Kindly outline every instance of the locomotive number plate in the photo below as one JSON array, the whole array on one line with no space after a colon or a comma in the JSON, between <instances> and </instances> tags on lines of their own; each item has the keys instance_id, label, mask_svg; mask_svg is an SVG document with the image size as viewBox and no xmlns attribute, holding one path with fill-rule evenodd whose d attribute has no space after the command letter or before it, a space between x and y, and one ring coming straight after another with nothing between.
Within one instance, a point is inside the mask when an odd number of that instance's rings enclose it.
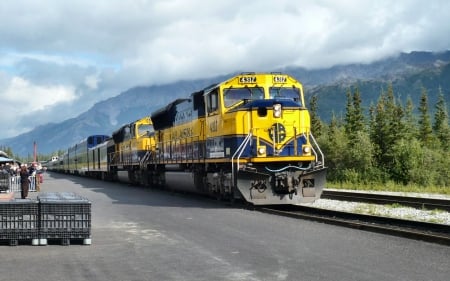
<instances>
[{"instance_id":1,"label":"locomotive number plate","mask_svg":"<svg viewBox=\"0 0 450 281\"><path fill-rule=\"evenodd\" d=\"M256 76L242 76L240 77L239 78L239 83L244 84L252 83L256 83Z\"/></svg>"},{"instance_id":2,"label":"locomotive number plate","mask_svg":"<svg viewBox=\"0 0 450 281\"><path fill-rule=\"evenodd\" d=\"M273 78L273 82L276 83L286 83L287 81L287 77L285 76L274 76Z\"/></svg>"}]
</instances>

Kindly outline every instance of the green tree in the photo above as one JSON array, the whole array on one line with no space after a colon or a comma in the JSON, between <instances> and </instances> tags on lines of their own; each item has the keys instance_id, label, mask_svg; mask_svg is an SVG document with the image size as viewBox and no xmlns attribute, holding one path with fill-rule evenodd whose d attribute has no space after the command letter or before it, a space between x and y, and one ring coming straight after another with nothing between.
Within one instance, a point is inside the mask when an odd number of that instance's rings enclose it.
<instances>
[{"instance_id":1,"label":"green tree","mask_svg":"<svg viewBox=\"0 0 450 281\"><path fill-rule=\"evenodd\" d=\"M390 146L388 141L389 127L385 103L386 102L384 94L381 95L376 106L371 108L370 135L371 140L374 146L374 155L376 160L377 166L383 167L384 163L390 162L387 158L387 154L389 150Z\"/></svg>"},{"instance_id":2,"label":"green tree","mask_svg":"<svg viewBox=\"0 0 450 281\"><path fill-rule=\"evenodd\" d=\"M325 126L326 134L323 135L320 142L322 150L327 158L325 162L328 169L328 179L341 182L345 179L342 178L342 172L345 167L344 156L343 152L346 150L347 139L345 137L345 133L341 125L333 112L332 118L329 125Z\"/></svg>"},{"instance_id":3,"label":"green tree","mask_svg":"<svg viewBox=\"0 0 450 281\"><path fill-rule=\"evenodd\" d=\"M351 90L349 87L346 92L346 105L345 124L345 133L348 135L350 135L352 131L352 127L353 113L354 109L353 108L352 95Z\"/></svg>"},{"instance_id":4,"label":"green tree","mask_svg":"<svg viewBox=\"0 0 450 281\"><path fill-rule=\"evenodd\" d=\"M359 88L356 88L352 98L353 100L353 121L352 119L353 127L353 131L357 132L357 133L365 131L365 119L363 109L361 105L362 104L361 95Z\"/></svg>"},{"instance_id":5,"label":"green tree","mask_svg":"<svg viewBox=\"0 0 450 281\"><path fill-rule=\"evenodd\" d=\"M355 181L357 178L359 182L366 182L372 179L371 177L373 165L374 151L374 147L370 139L368 132L364 131L358 131L355 136L355 141L352 145L352 148L345 150L344 154L345 158L344 162L347 169L351 169L354 173L351 173L352 177L358 177L352 179L348 178L346 179L356 183Z\"/></svg>"},{"instance_id":6,"label":"green tree","mask_svg":"<svg viewBox=\"0 0 450 281\"><path fill-rule=\"evenodd\" d=\"M358 87L356 87L354 93L352 94L350 88L346 94L347 100L345 120L345 131L347 136L349 140L350 147L354 146L358 140L358 134L365 131L365 119L363 109L361 106L362 101L360 92Z\"/></svg>"},{"instance_id":7,"label":"green tree","mask_svg":"<svg viewBox=\"0 0 450 281\"><path fill-rule=\"evenodd\" d=\"M400 183L407 185L412 180L412 176L422 167L422 172L423 170L421 160L423 157L423 151L421 146L419 142L415 139L411 140L401 139L394 145L393 150L393 161L392 170L390 171L391 177L395 182Z\"/></svg>"},{"instance_id":8,"label":"green tree","mask_svg":"<svg viewBox=\"0 0 450 281\"><path fill-rule=\"evenodd\" d=\"M375 163L373 168L383 175L388 175L388 177L397 181L397 175L395 171L395 147L399 141L405 138L406 125L403 117L405 115L404 111L399 102L396 102L393 89L390 83L386 93L382 92L376 106L371 106L370 111L370 136L374 146L374 155Z\"/></svg>"},{"instance_id":9,"label":"green tree","mask_svg":"<svg viewBox=\"0 0 450 281\"><path fill-rule=\"evenodd\" d=\"M428 96L427 91L423 86L421 92L420 104L419 108L420 116L418 123L419 123L419 129L418 138L422 143L423 145L427 146L431 146L432 144L432 133L433 133L431 124L430 117L428 110Z\"/></svg>"},{"instance_id":10,"label":"green tree","mask_svg":"<svg viewBox=\"0 0 450 281\"><path fill-rule=\"evenodd\" d=\"M408 96L405 107L404 112L404 133L403 135L405 139L410 140L411 140L417 136L417 123L416 119L414 115L414 107L413 102L410 96Z\"/></svg>"},{"instance_id":11,"label":"green tree","mask_svg":"<svg viewBox=\"0 0 450 281\"><path fill-rule=\"evenodd\" d=\"M309 110L310 108L311 127L311 131L316 138L320 137L322 133L322 122L317 114L318 104L317 96L313 95L311 98L310 103Z\"/></svg>"},{"instance_id":12,"label":"green tree","mask_svg":"<svg viewBox=\"0 0 450 281\"><path fill-rule=\"evenodd\" d=\"M403 138L404 136L405 127L403 119L404 115L404 111L402 107L400 102L396 101L393 89L392 84L388 85L387 93L385 96L385 107L387 127L386 135L387 141L389 148L392 148L398 140Z\"/></svg>"},{"instance_id":13,"label":"green tree","mask_svg":"<svg viewBox=\"0 0 450 281\"><path fill-rule=\"evenodd\" d=\"M436 111L434 116L434 120L433 129L436 136L440 143L442 148L446 151L448 151L450 146L450 137L449 118L445 101L441 88L440 87L439 92L438 100L436 104Z\"/></svg>"}]
</instances>

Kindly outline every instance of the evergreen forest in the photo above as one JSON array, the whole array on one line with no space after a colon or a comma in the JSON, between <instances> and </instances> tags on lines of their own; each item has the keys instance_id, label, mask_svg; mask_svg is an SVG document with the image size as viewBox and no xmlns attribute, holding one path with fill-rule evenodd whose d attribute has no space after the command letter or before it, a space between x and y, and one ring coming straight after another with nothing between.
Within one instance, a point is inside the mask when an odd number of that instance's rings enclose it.
<instances>
[{"instance_id":1,"label":"evergreen forest","mask_svg":"<svg viewBox=\"0 0 450 281\"><path fill-rule=\"evenodd\" d=\"M444 95L440 88L436 104L430 105L428 101L428 94L426 89L422 87L419 101L414 101L408 97L404 105L395 96L391 83L386 90L382 90L376 104L372 104L366 109L362 108L361 91L356 87L350 87L346 92L346 104L345 113L338 117L334 113L329 123L323 123L317 114L317 96L310 97L311 129L325 156L325 163L328 168L327 181L327 187L381 190L431 192L450 194L450 138L449 117Z\"/></svg>"}]
</instances>

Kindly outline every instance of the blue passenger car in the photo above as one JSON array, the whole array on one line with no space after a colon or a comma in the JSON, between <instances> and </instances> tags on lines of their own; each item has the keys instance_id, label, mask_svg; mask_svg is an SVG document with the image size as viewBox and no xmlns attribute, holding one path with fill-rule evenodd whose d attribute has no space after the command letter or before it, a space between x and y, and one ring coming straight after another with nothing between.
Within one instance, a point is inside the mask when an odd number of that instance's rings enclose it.
<instances>
[{"instance_id":1,"label":"blue passenger car","mask_svg":"<svg viewBox=\"0 0 450 281\"><path fill-rule=\"evenodd\" d=\"M64 169L67 173L85 175L89 169L89 161L88 154L90 149L102 143L111 137L107 135L91 135L85 139L69 148L66 153L63 157L64 165Z\"/></svg>"}]
</instances>

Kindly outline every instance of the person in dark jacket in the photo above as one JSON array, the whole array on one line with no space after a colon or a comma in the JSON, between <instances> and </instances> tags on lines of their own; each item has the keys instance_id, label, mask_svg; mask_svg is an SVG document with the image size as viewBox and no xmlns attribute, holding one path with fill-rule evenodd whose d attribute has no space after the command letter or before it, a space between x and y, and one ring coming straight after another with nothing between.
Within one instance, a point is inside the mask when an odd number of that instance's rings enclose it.
<instances>
[{"instance_id":1,"label":"person in dark jacket","mask_svg":"<svg viewBox=\"0 0 450 281\"><path fill-rule=\"evenodd\" d=\"M24 199L27 197L28 197L29 185L30 181L29 180L29 173L27 168L24 164L21 168L20 172L21 184L21 198Z\"/></svg>"}]
</instances>

